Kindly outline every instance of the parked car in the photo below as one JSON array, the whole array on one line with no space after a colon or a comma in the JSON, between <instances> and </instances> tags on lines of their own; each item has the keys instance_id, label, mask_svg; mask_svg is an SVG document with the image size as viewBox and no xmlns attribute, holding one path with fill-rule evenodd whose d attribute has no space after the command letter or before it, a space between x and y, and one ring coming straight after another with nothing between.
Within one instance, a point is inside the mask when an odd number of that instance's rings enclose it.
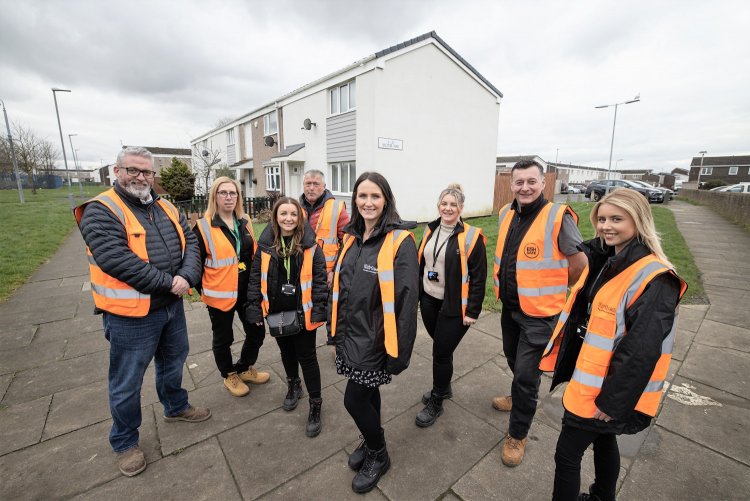
<instances>
[{"instance_id":1,"label":"parked car","mask_svg":"<svg viewBox=\"0 0 750 501\"><path fill-rule=\"evenodd\" d=\"M664 192L655 188L646 188L628 180L621 180L606 180L594 181L589 184L584 195L587 198L597 201L603 197L608 185L611 192L614 189L626 188L635 190L642 194L648 199L650 203L663 203L664 199Z\"/></svg>"},{"instance_id":2,"label":"parked car","mask_svg":"<svg viewBox=\"0 0 750 501\"><path fill-rule=\"evenodd\" d=\"M750 193L750 183L742 183L726 186L721 190L716 190L721 192L730 193Z\"/></svg>"},{"instance_id":3,"label":"parked car","mask_svg":"<svg viewBox=\"0 0 750 501\"><path fill-rule=\"evenodd\" d=\"M576 184L569 184L568 187L569 193L573 193L577 194L584 193L586 189L586 185Z\"/></svg>"},{"instance_id":4,"label":"parked car","mask_svg":"<svg viewBox=\"0 0 750 501\"><path fill-rule=\"evenodd\" d=\"M657 187L643 181L637 180L633 180L632 182L640 185L646 188L661 190L665 193L665 200L671 200L674 198L675 192L667 188L661 187Z\"/></svg>"}]
</instances>

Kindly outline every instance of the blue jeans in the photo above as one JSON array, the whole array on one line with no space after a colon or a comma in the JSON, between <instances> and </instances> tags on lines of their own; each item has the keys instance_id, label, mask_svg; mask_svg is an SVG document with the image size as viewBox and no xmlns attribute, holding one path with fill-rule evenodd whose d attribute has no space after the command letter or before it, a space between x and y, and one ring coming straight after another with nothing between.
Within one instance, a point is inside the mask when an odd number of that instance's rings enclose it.
<instances>
[{"instance_id":1,"label":"blue jeans","mask_svg":"<svg viewBox=\"0 0 750 501\"><path fill-rule=\"evenodd\" d=\"M167 416L174 416L189 408L187 391L182 388L182 373L189 349L186 322L182 301L178 300L171 304L151 312L144 318L124 317L104 312L103 319L105 336L110 344L109 387L109 400L113 423L109 439L114 452L123 452L137 445L139 440L138 429L142 423L141 404L141 391L144 374L151 360L155 360L157 394Z\"/></svg>"}]
</instances>

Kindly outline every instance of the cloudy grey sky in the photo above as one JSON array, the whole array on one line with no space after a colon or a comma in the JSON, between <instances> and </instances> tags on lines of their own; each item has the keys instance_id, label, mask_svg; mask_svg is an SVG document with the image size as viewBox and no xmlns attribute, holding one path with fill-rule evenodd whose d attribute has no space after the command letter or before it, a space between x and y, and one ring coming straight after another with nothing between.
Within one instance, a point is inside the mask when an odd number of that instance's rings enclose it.
<instances>
[{"instance_id":1,"label":"cloudy grey sky","mask_svg":"<svg viewBox=\"0 0 750 501\"><path fill-rule=\"evenodd\" d=\"M59 142L51 86L72 89L72 94L57 94L64 134L78 133L74 140L83 164L90 167L112 162L121 143L187 148L191 139L212 128L221 117L239 116L294 89L382 49L433 30L505 94L500 108L498 154L537 154L553 162L557 153L561 162L607 167L614 109L594 109L596 105L626 101L640 93L641 102L618 108L613 165L620 157L619 168L650 168L661 172L689 165L690 158L705 149L712 155L750 154L750 44L747 37L750 7L746 1L456 1L275 0L271 1L84 1L0 0L0 94L11 118Z\"/></svg>"}]
</instances>

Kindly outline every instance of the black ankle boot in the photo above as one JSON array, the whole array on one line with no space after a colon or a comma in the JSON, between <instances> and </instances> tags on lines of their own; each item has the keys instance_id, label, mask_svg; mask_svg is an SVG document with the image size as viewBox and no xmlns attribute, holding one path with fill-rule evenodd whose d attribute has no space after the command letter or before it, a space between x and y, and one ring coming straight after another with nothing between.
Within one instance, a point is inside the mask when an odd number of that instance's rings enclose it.
<instances>
[{"instance_id":1,"label":"black ankle boot","mask_svg":"<svg viewBox=\"0 0 750 501\"><path fill-rule=\"evenodd\" d=\"M449 384L445 392L441 395L443 399L451 399L453 395L452 392L452 388L450 384ZM432 390L425 392L422 396L422 401L423 405L427 405L429 401L431 395L434 390Z\"/></svg>"},{"instance_id":2,"label":"black ankle boot","mask_svg":"<svg viewBox=\"0 0 750 501\"><path fill-rule=\"evenodd\" d=\"M385 445L379 450L372 450L365 446L366 452L365 459L361 468L355 476L352 482L352 490L356 493L365 493L371 491L377 484L379 480L388 470L390 466L390 459Z\"/></svg>"},{"instance_id":3,"label":"black ankle boot","mask_svg":"<svg viewBox=\"0 0 750 501\"><path fill-rule=\"evenodd\" d=\"M348 465L352 470L356 471L360 470L364 462L366 454L366 443L361 434L362 441L349 457ZM384 434L384 430L381 426L380 432L383 443L385 443Z\"/></svg>"},{"instance_id":4,"label":"black ankle boot","mask_svg":"<svg viewBox=\"0 0 750 501\"><path fill-rule=\"evenodd\" d=\"M315 437L320 434L322 426L321 419L321 414L322 398L309 398L310 408L306 429L306 435L311 438Z\"/></svg>"},{"instance_id":5,"label":"black ankle boot","mask_svg":"<svg viewBox=\"0 0 750 501\"><path fill-rule=\"evenodd\" d=\"M288 391L282 406L285 411L289 411L293 410L297 407L299 398L301 398L304 394L304 393L301 387L301 381L298 376L297 378L287 378L288 387Z\"/></svg>"},{"instance_id":6,"label":"black ankle boot","mask_svg":"<svg viewBox=\"0 0 750 501\"><path fill-rule=\"evenodd\" d=\"M417 414L415 421L416 426L424 428L431 426L443 412L443 397L437 396L433 390L433 392L425 408Z\"/></svg>"}]
</instances>

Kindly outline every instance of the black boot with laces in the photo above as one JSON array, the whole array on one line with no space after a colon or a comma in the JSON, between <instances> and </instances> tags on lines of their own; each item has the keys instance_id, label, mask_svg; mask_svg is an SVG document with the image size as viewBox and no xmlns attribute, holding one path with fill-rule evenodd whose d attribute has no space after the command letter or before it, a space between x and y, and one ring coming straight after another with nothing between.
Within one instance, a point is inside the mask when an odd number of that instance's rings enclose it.
<instances>
[{"instance_id":1,"label":"black boot with laces","mask_svg":"<svg viewBox=\"0 0 750 501\"><path fill-rule=\"evenodd\" d=\"M365 493L370 491L377 486L379 480L388 470L390 466L390 459L385 444L378 450L373 450L366 446L366 453L364 462L361 468L355 476L352 482L352 490L356 493Z\"/></svg>"},{"instance_id":2,"label":"black boot with laces","mask_svg":"<svg viewBox=\"0 0 750 501\"><path fill-rule=\"evenodd\" d=\"M428 427L432 425L443 412L443 398L436 395L434 391L433 391L429 400L425 408L418 413L415 420L415 424L419 427Z\"/></svg>"},{"instance_id":3,"label":"black boot with laces","mask_svg":"<svg viewBox=\"0 0 750 501\"><path fill-rule=\"evenodd\" d=\"M304 394L304 393L301 387L301 381L299 377L295 378L287 378L288 387L288 391L282 406L285 411L289 411L293 410L297 407L299 398L301 398Z\"/></svg>"},{"instance_id":4,"label":"black boot with laces","mask_svg":"<svg viewBox=\"0 0 750 501\"><path fill-rule=\"evenodd\" d=\"M321 419L321 414L322 398L309 398L310 408L306 430L306 435L311 438L315 437L320 434L322 426Z\"/></svg>"}]
</instances>

